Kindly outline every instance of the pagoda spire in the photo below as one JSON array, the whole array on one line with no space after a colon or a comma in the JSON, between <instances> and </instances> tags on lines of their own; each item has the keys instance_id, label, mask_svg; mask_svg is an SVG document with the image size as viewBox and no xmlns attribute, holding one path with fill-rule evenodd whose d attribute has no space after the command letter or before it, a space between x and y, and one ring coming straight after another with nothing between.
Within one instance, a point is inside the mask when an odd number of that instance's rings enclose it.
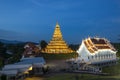
<instances>
[{"instance_id":1,"label":"pagoda spire","mask_svg":"<svg viewBox=\"0 0 120 80\"><path fill-rule=\"evenodd\" d=\"M57 54L62 53L72 53L73 51L68 47L67 43L63 40L62 33L60 29L60 25L58 23L57 21L55 28L52 39L46 47L44 51L41 52L48 53L59 53Z\"/></svg>"},{"instance_id":2,"label":"pagoda spire","mask_svg":"<svg viewBox=\"0 0 120 80\"><path fill-rule=\"evenodd\" d=\"M61 30L59 25L57 21L56 26L53 34L53 38L51 39L58 39L62 40L63 39L62 36Z\"/></svg>"},{"instance_id":3,"label":"pagoda spire","mask_svg":"<svg viewBox=\"0 0 120 80\"><path fill-rule=\"evenodd\" d=\"M57 20L56 25L59 25Z\"/></svg>"}]
</instances>

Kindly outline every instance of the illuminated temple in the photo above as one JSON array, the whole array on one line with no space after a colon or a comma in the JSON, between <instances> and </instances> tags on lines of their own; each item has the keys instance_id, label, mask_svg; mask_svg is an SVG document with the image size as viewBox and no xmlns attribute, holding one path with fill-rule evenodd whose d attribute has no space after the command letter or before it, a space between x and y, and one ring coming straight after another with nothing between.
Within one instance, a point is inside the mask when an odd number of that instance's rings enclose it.
<instances>
[{"instance_id":1,"label":"illuminated temple","mask_svg":"<svg viewBox=\"0 0 120 80\"><path fill-rule=\"evenodd\" d=\"M84 40L83 40L81 45L77 52L78 52L79 56L79 60L80 59L86 62L93 64L103 64L101 65L105 64L109 64L116 63L117 58L116 55L117 50L113 47L113 46L107 39L103 38L88 38Z\"/></svg>"},{"instance_id":2,"label":"illuminated temple","mask_svg":"<svg viewBox=\"0 0 120 80\"><path fill-rule=\"evenodd\" d=\"M64 40L63 39L62 35L59 24L57 23L54 31L52 39L47 46L44 51L41 52L48 53L59 53L57 54L62 53L72 53L73 51L69 48L68 47L68 46Z\"/></svg>"}]
</instances>

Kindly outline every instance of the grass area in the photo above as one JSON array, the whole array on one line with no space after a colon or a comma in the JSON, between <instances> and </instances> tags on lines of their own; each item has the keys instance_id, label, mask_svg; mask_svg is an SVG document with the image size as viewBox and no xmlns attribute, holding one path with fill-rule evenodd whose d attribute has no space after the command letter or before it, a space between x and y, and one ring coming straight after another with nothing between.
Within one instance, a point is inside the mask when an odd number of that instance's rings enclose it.
<instances>
[{"instance_id":1,"label":"grass area","mask_svg":"<svg viewBox=\"0 0 120 80\"><path fill-rule=\"evenodd\" d=\"M57 74L53 76L47 77L33 77L25 79L26 80L120 80L120 75L116 76L102 76L98 75L86 74L75 74L71 73L73 74L67 73L63 73L65 74Z\"/></svg>"},{"instance_id":2,"label":"grass area","mask_svg":"<svg viewBox=\"0 0 120 80\"><path fill-rule=\"evenodd\" d=\"M64 74L59 73L51 75L50 73L51 76L47 77L49 76L45 77L47 76L42 77L38 78L40 77L27 79L28 80L120 80L120 59L117 64L113 66L108 67L104 67L103 70L103 72L107 73L111 73L111 75L109 76L93 75L91 74L85 74L81 73L83 74L79 73L62 73Z\"/></svg>"},{"instance_id":3,"label":"grass area","mask_svg":"<svg viewBox=\"0 0 120 80\"><path fill-rule=\"evenodd\" d=\"M104 67L103 70L103 72L108 73L110 73L112 75L120 75L120 60L119 60L116 65Z\"/></svg>"},{"instance_id":4,"label":"grass area","mask_svg":"<svg viewBox=\"0 0 120 80\"><path fill-rule=\"evenodd\" d=\"M59 73L51 75L50 73L51 76L47 77L49 76L37 77L32 77L34 78L30 77L30 79L25 79L28 80L120 80L120 59L117 64L117 65L112 66L108 67L104 67L103 70L103 72L107 73L111 73L111 75L109 76L93 75L91 74L85 74L81 73L83 74L79 73L62 73L64 74ZM54 59L58 58L58 56L55 58Z\"/></svg>"},{"instance_id":5,"label":"grass area","mask_svg":"<svg viewBox=\"0 0 120 80\"><path fill-rule=\"evenodd\" d=\"M119 57L120 59L120 51L116 53L117 57Z\"/></svg>"},{"instance_id":6,"label":"grass area","mask_svg":"<svg viewBox=\"0 0 120 80\"><path fill-rule=\"evenodd\" d=\"M117 51L117 56L120 57L120 43L112 43Z\"/></svg>"},{"instance_id":7,"label":"grass area","mask_svg":"<svg viewBox=\"0 0 120 80\"><path fill-rule=\"evenodd\" d=\"M77 57L79 55L77 53L73 53L63 54L54 54L42 53L42 56L46 59L54 60L58 59L56 60L64 59L68 59Z\"/></svg>"},{"instance_id":8,"label":"grass area","mask_svg":"<svg viewBox=\"0 0 120 80\"><path fill-rule=\"evenodd\" d=\"M58 74L60 75L56 75L48 78L45 78L45 80L120 80L120 76L102 76L98 75L84 74Z\"/></svg>"}]
</instances>

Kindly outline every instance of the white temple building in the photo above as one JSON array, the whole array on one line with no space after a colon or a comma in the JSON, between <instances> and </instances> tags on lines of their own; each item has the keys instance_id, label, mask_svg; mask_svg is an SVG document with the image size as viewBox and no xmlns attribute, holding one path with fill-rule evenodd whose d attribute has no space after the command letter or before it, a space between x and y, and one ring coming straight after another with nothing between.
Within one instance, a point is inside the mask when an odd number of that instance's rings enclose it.
<instances>
[{"instance_id":1,"label":"white temple building","mask_svg":"<svg viewBox=\"0 0 120 80\"><path fill-rule=\"evenodd\" d=\"M78 50L77 51L78 55L79 54L78 60L79 60L88 64L93 64L98 66L102 66L107 65L115 64L117 59L116 54L117 51L116 50L108 40L104 38L90 38L90 37L86 39L82 41L82 42Z\"/></svg>"}]
</instances>

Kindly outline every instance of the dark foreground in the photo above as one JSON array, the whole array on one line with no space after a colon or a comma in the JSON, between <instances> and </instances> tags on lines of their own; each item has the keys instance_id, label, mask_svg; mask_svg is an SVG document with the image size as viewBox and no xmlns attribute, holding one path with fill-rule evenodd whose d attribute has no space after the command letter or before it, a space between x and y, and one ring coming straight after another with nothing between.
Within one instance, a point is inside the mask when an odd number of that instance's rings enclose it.
<instances>
[{"instance_id":1,"label":"dark foreground","mask_svg":"<svg viewBox=\"0 0 120 80\"><path fill-rule=\"evenodd\" d=\"M76 73L78 74L74 73L64 73L62 74L56 74L49 76L33 77L31 77L24 79L27 80L120 80L120 75L112 76L104 76L98 75L86 74L82 74L78 73L80 74Z\"/></svg>"}]
</instances>

